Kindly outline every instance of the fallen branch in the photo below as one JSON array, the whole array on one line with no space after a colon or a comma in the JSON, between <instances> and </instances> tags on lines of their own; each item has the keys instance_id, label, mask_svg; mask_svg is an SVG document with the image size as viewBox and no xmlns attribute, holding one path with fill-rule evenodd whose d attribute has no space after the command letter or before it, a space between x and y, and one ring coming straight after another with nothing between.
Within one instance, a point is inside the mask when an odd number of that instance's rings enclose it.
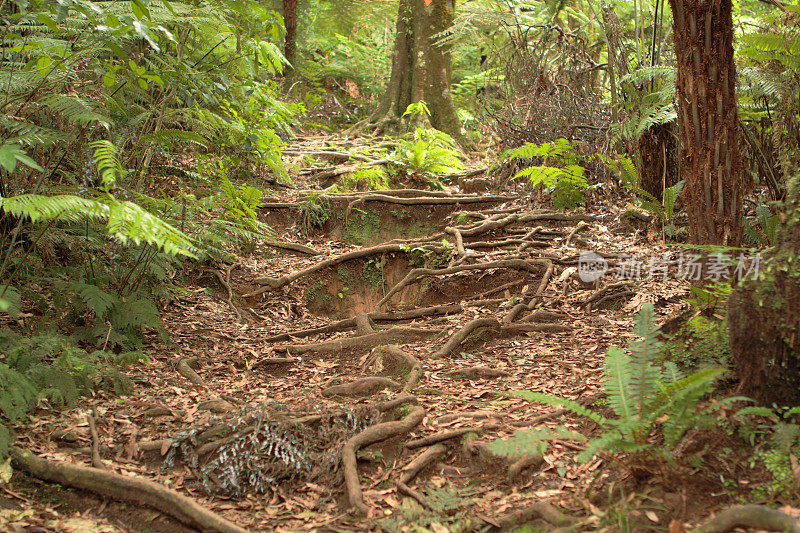
<instances>
[{"instance_id":1,"label":"fallen branch","mask_svg":"<svg viewBox=\"0 0 800 533\"><path fill-rule=\"evenodd\" d=\"M762 505L749 504L734 506L718 513L715 517L693 530L693 533L723 533L738 527L794 533L800 533L800 521L782 512Z\"/></svg>"},{"instance_id":2,"label":"fallen branch","mask_svg":"<svg viewBox=\"0 0 800 533\"><path fill-rule=\"evenodd\" d=\"M202 530L214 531L222 533L244 533L248 531L240 527L175 491L153 482L139 478L128 477L108 471L46 460L15 446L10 449L10 454L16 467L38 478L83 490L87 490L112 499L127 501L140 505L151 507L184 523Z\"/></svg>"},{"instance_id":3,"label":"fallen branch","mask_svg":"<svg viewBox=\"0 0 800 533\"><path fill-rule=\"evenodd\" d=\"M368 509L363 500L363 495L358 476L356 452L359 448L409 432L421 423L426 413L424 408L417 404L402 420L382 423L371 426L349 439L343 446L342 455L343 470L349 504L366 513Z\"/></svg>"}]
</instances>

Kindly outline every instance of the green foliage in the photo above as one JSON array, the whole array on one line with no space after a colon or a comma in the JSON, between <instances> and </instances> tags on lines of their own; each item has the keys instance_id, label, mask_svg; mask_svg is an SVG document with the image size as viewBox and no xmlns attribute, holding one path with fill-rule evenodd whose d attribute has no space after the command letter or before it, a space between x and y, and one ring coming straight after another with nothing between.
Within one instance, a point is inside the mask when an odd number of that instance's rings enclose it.
<instances>
[{"instance_id":1,"label":"green foliage","mask_svg":"<svg viewBox=\"0 0 800 533\"><path fill-rule=\"evenodd\" d=\"M551 143L547 142L542 144L528 143L504 155L509 159L515 159L528 164L540 159L544 163L540 165L530 165L516 173L515 178L527 177L533 186L542 185L552 196L554 207L561 209L572 209L586 201L583 193L588 187L588 183L585 177L585 168L579 164L579 158L575 153L574 148L570 142L563 138Z\"/></svg>"},{"instance_id":2,"label":"green foliage","mask_svg":"<svg viewBox=\"0 0 800 533\"><path fill-rule=\"evenodd\" d=\"M379 165L361 169L345 174L339 181L339 188L345 191L372 190L386 190L391 189L390 176L384 167Z\"/></svg>"},{"instance_id":3,"label":"green foliage","mask_svg":"<svg viewBox=\"0 0 800 533\"><path fill-rule=\"evenodd\" d=\"M12 197L0 198L0 209L14 216L28 219L31 223L40 222L82 222L86 220L105 220L107 233L124 244L131 243L137 245L146 243L161 249L170 254L193 257L192 243L184 234L167 223L131 202L118 200L109 195L99 196L95 199L88 199L70 195L45 196L33 194L27 194Z\"/></svg>"},{"instance_id":4,"label":"green foliage","mask_svg":"<svg viewBox=\"0 0 800 533\"><path fill-rule=\"evenodd\" d=\"M0 330L0 358L5 362L0 364L0 460L4 459L11 436L6 424L19 422L35 405L37 400L58 408L71 406L79 397L99 388L118 395L130 394L133 385L129 378L119 372L119 366L148 361L141 352L124 352L117 355L103 351L88 353L63 336L47 334L40 334L25 338L16 335L7 330Z\"/></svg>"},{"instance_id":5,"label":"green foliage","mask_svg":"<svg viewBox=\"0 0 800 533\"><path fill-rule=\"evenodd\" d=\"M756 220L752 221L746 218L743 220L745 237L751 244L764 247L767 246L774 246L777 242L777 235L780 224L780 216L772 213L771 209L767 206L763 205L758 205L755 212Z\"/></svg>"},{"instance_id":6,"label":"green foliage","mask_svg":"<svg viewBox=\"0 0 800 533\"><path fill-rule=\"evenodd\" d=\"M659 367L656 362L661 350L661 343L657 338L657 329L653 321L652 305L648 305L638 314L635 331L642 339L630 343L631 355L617 347L609 347L604 366L605 388L608 398L608 405L615 416L611 418L603 416L573 401L540 393L525 391L512 392L513 395L552 406L562 406L595 422L601 429L599 434L586 442L586 449L579 456L579 460L586 461L601 451L623 456L634 456L640 453L669 459L669 451L679 444L686 430L709 422L707 415L698 409L701 398L711 390L722 369L709 369L684 376L672 362ZM555 431L542 426L530 432L521 431L507 441L496 441L489 446L493 452L503 455L520 456L539 450L540 443L555 438L567 438L583 441L584 437L563 428ZM658 445L652 440L657 437Z\"/></svg>"},{"instance_id":7,"label":"green foliage","mask_svg":"<svg viewBox=\"0 0 800 533\"><path fill-rule=\"evenodd\" d=\"M664 189L661 201L637 186L630 187L642 198L638 201L640 209L641 208L658 218L661 223L664 234L670 237L677 237L679 230L675 223L675 206L685 182L682 180L674 185Z\"/></svg>"},{"instance_id":8,"label":"green foliage","mask_svg":"<svg viewBox=\"0 0 800 533\"><path fill-rule=\"evenodd\" d=\"M396 150L390 157L393 162L412 177L428 183L435 188L442 188L436 177L442 174L453 173L463 169L460 152L456 142L447 134L434 129L418 127L414 131L413 140L399 140Z\"/></svg>"},{"instance_id":9,"label":"green foliage","mask_svg":"<svg viewBox=\"0 0 800 533\"><path fill-rule=\"evenodd\" d=\"M470 492L446 487L439 488L431 487L424 491L424 495L428 508L422 507L415 499L405 497L392 516L379 521L381 530L393 533L408 531L410 526L417 531L436 531L440 530L459 531L463 529L468 518L469 507L475 502L468 498Z\"/></svg>"},{"instance_id":10,"label":"green foliage","mask_svg":"<svg viewBox=\"0 0 800 533\"><path fill-rule=\"evenodd\" d=\"M677 113L674 102L675 98L675 84L676 78L675 69L670 66L651 66L638 69L621 78L620 84L626 87L630 93L630 109L626 112L627 117L619 123L612 124L612 130L616 136L611 141L615 143L621 140L637 140L653 127L673 122L677 119Z\"/></svg>"},{"instance_id":11,"label":"green foliage","mask_svg":"<svg viewBox=\"0 0 800 533\"><path fill-rule=\"evenodd\" d=\"M304 235L309 235L315 228L322 228L325 222L331 218L333 211L330 201L327 197L319 193L311 192L306 200L300 203L301 221L301 229Z\"/></svg>"}]
</instances>

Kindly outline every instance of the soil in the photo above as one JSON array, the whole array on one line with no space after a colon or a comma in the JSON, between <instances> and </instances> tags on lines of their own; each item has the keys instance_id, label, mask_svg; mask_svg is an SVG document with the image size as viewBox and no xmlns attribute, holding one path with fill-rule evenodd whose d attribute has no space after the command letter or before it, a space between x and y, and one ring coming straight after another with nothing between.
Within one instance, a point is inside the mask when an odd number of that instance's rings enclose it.
<instances>
[{"instance_id":1,"label":"soil","mask_svg":"<svg viewBox=\"0 0 800 533\"><path fill-rule=\"evenodd\" d=\"M692 440L692 451L709 466L670 476L662 471L629 472L601 454L585 464L575 460L582 447L561 439L553 442L534 466L509 479L508 462L486 454L482 445L526 427L526 421L549 415L544 423L590 434L596 428L575 416L504 394L510 390L530 390L583 401L602 393L603 358L609 345L626 346L637 310L652 301L660 321L687 311L688 284L675 279L647 278L634 282L631 294L612 305L586 311L585 302L605 286L618 282L613 271L616 254L663 254L668 248L632 229L615 231L622 210L600 205L605 214L585 222L541 218L463 239L468 252L462 265L512 258L552 261L553 271L502 268L466 271L416 280L376 310L381 298L414 267L440 268L459 263L453 235L426 257L403 251L352 260L246 299L239 296L259 286L257 278L278 278L355 249L396 238L407 239L410 251L423 243L414 239L466 224L451 217L459 211L547 214L523 198L488 204L412 206L367 201L364 227L357 231L344 220L340 204L329 221L309 235L300 232L299 209L266 208L261 215L276 228L275 239L310 246L321 253L317 256L264 246L243 257L231 273L232 305L225 289L214 276L198 276L164 308L163 319L171 338L166 344L154 334L147 341L151 364L132 366L125 371L136 386L132 395L117 398L100 391L65 412L39 408L28 426L16 428L20 445L44 458L89 466L91 439L86 414L96 411L100 450L106 469L129 476L140 476L169 486L242 527L255 530L396 531L416 525L443 532L457 523L470 530L496 526L502 517L536 503L549 503L574 516L589 517L585 529L613 528L616 518L643 532L696 522L748 494L738 463L748 454L728 436L705 432ZM201 469L208 457L193 465L189 454L165 469L168 446L158 445L164 439L185 440L185 431L244 420L255 406L262 406L262 416L245 423L265 443L275 434L294 435L281 445L298 451L296 472L280 474L240 494L209 494ZM188 531L192 529L148 508L113 502L89 493L42 482L16 471L10 485L0 492L0 509L31 510L22 518L0 513L0 523L76 532L76 527L55 522L79 517L91 521L97 531ZM379 331L397 327L403 362L369 348L312 349L295 356L285 346L351 339L364 334L362 327ZM385 422L386 437L357 452L357 477L362 493L362 511L354 511L338 453L354 434ZM561 329L493 334L518 303L530 302L529 311L551 311ZM408 442L452 430L459 436L441 441L444 451L403 486L395 484L406 465L428 448L408 448ZM574 274L577 253L595 249L609 258L613 269L596 284L581 283ZM326 388L374 376L389 378L394 385L355 394L321 395ZM425 412L420 424L394 435L390 425L408 420L415 408L407 404L381 410L379 405L408 392ZM445 358L430 357L464 326L477 319L497 319L497 326L479 328ZM376 314L458 303L459 311L394 322ZM524 236L537 227L542 245L468 248L469 242L496 242ZM334 332L301 337L298 332L356 316L362 321ZM180 360L191 361L202 382L193 384L178 369ZM311 451L323 441L336 454L331 467ZM276 200L297 205L298 193L290 188ZM251 457L231 455L228 464L244 468ZM488 369L463 378L451 372L474 367ZM295 332L288 342L269 342L269 336ZM729 447L731 456L723 462L711 451ZM426 510L409 493L417 492L430 508ZM431 335L411 335L410 330L431 330Z\"/></svg>"}]
</instances>

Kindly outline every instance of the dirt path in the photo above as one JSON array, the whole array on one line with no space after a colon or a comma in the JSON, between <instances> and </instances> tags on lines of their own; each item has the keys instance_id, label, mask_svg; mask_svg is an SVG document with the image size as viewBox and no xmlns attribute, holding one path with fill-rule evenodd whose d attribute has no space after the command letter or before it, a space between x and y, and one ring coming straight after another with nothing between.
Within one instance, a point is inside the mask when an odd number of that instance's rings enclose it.
<instances>
[{"instance_id":1,"label":"dirt path","mask_svg":"<svg viewBox=\"0 0 800 533\"><path fill-rule=\"evenodd\" d=\"M610 344L624 345L630 335L632 314L646 301L655 301L659 314L673 314L688 288L673 280L651 279L621 284L616 275L621 254L659 252L653 245L637 246L633 229L619 226L617 217L559 213L533 208L524 199L501 193L483 200L470 196L410 191L329 197L332 215L308 236L302 233L302 191L288 191L265 206L261 215L277 229L273 241L229 269L198 271L192 284L166 308L164 319L173 343L165 345L152 338L151 365L130 368L127 375L138 385L133 395L120 399L99 394L57 417L42 415L19 435L25 447L44 457L89 465L92 440L86 414L95 409L100 453L108 470L165 483L243 527L268 530L327 528L396 530L409 524L447 527L453 523L503 525L512 512L546 502L583 517L602 501L586 501L583 495L610 482L602 457L583 465L574 459L581 447L556 441L542 456L515 463L490 455L483 445L539 422L585 431L592 429L547 407L502 395L507 390L526 389L588 402L599 397L604 352ZM154 531L176 531L176 523L152 512L69 491L74 501L59 508L61 518L76 510L140 531L142 516ZM587 249L604 254L611 269L597 283L583 283L577 274L578 255ZM48 504L40 482L28 480L17 494L41 512ZM366 514L348 512L354 506Z\"/></svg>"}]
</instances>

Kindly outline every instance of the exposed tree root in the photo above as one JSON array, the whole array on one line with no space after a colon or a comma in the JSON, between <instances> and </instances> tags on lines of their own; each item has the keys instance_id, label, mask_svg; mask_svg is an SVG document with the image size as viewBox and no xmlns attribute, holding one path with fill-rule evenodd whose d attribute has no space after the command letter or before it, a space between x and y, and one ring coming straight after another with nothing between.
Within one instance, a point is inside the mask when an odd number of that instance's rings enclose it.
<instances>
[{"instance_id":1,"label":"exposed tree root","mask_svg":"<svg viewBox=\"0 0 800 533\"><path fill-rule=\"evenodd\" d=\"M268 241L263 244L270 247L289 250L310 255L318 255L322 253L310 247L298 243L286 242L272 241Z\"/></svg>"},{"instance_id":2,"label":"exposed tree root","mask_svg":"<svg viewBox=\"0 0 800 533\"><path fill-rule=\"evenodd\" d=\"M256 279L256 283L264 286L262 288L243 295L243 297L250 297L259 295L269 291L278 289L295 281L301 278L347 261L355 259L388 253L398 253L406 251L407 246L399 244L382 244L377 246L366 248L362 248L318 263L308 268L280 278L265 277Z\"/></svg>"},{"instance_id":3,"label":"exposed tree root","mask_svg":"<svg viewBox=\"0 0 800 533\"><path fill-rule=\"evenodd\" d=\"M630 292L630 290L633 286L633 282L629 281L624 281L622 282L614 283L606 286L596 292L581 304L586 311L591 311L593 307L597 307L601 301L606 301L609 296L614 298L622 296L614 293Z\"/></svg>"},{"instance_id":4,"label":"exposed tree root","mask_svg":"<svg viewBox=\"0 0 800 533\"><path fill-rule=\"evenodd\" d=\"M532 467L539 467L544 461L542 454L531 454L525 456L510 464L507 471L509 480L514 480L525 470Z\"/></svg>"},{"instance_id":5,"label":"exposed tree root","mask_svg":"<svg viewBox=\"0 0 800 533\"><path fill-rule=\"evenodd\" d=\"M524 332L564 333L574 331L572 326L557 324L515 323L502 326L501 331L502 333L511 334L516 334Z\"/></svg>"},{"instance_id":6,"label":"exposed tree root","mask_svg":"<svg viewBox=\"0 0 800 533\"><path fill-rule=\"evenodd\" d=\"M96 426L96 411L92 408L92 413L87 415L87 421L90 429L90 433L92 441L91 446L91 463L94 468L100 469L104 469L106 468L102 461L99 450L99 437Z\"/></svg>"},{"instance_id":7,"label":"exposed tree root","mask_svg":"<svg viewBox=\"0 0 800 533\"><path fill-rule=\"evenodd\" d=\"M499 518L500 529L504 531L513 529L524 525L538 519L543 520L552 526L561 527L570 526L576 524L579 519L563 513L553 505L543 502L537 502L525 508L509 513Z\"/></svg>"},{"instance_id":8,"label":"exposed tree root","mask_svg":"<svg viewBox=\"0 0 800 533\"><path fill-rule=\"evenodd\" d=\"M410 198L393 196L385 194L373 193L362 195L350 202L345 213L345 218L348 218L353 208L366 202L371 201L378 201L388 203L406 205L457 205L479 203L487 203L509 201L519 198L515 196L488 195L466 196L429 196L425 197L419 196Z\"/></svg>"},{"instance_id":9,"label":"exposed tree root","mask_svg":"<svg viewBox=\"0 0 800 533\"><path fill-rule=\"evenodd\" d=\"M374 377L365 377L349 383L330 386L320 392L323 397L342 396L348 396L361 397L373 395L381 390L388 388L396 390L401 388L401 384L389 378L372 376Z\"/></svg>"},{"instance_id":10,"label":"exposed tree root","mask_svg":"<svg viewBox=\"0 0 800 533\"><path fill-rule=\"evenodd\" d=\"M441 330L404 327L394 327L389 329L354 337L344 337L317 343L275 346L275 351L284 351L295 355L312 352L336 352L349 349L368 350L376 346L389 343L406 342L413 342L426 339L439 334Z\"/></svg>"},{"instance_id":11,"label":"exposed tree root","mask_svg":"<svg viewBox=\"0 0 800 533\"><path fill-rule=\"evenodd\" d=\"M404 484L410 483L421 471L438 459L444 454L447 448L441 444L436 444L428 448L417 456L404 467L402 469L402 473L400 477L400 482Z\"/></svg>"},{"instance_id":12,"label":"exposed tree root","mask_svg":"<svg viewBox=\"0 0 800 533\"><path fill-rule=\"evenodd\" d=\"M442 432L406 442L405 447L411 449L427 446L455 438L459 438L470 433L479 433L486 430L494 429L498 426L495 424L487 424L487 425L480 427L459 428L459 429Z\"/></svg>"},{"instance_id":13,"label":"exposed tree root","mask_svg":"<svg viewBox=\"0 0 800 533\"><path fill-rule=\"evenodd\" d=\"M426 412L423 407L416 405L404 418L398 421L386 422L371 426L363 431L352 437L346 442L342 450L342 457L343 469L349 504L365 513L369 510L363 500L363 494L358 477L356 452L359 448L397 436L408 433L422 422Z\"/></svg>"},{"instance_id":14,"label":"exposed tree root","mask_svg":"<svg viewBox=\"0 0 800 533\"><path fill-rule=\"evenodd\" d=\"M190 365L194 364L198 358L195 357L191 357L187 358L181 358L178 363L176 368L179 374L183 376L193 384L199 387L207 387L205 382Z\"/></svg>"},{"instance_id":15,"label":"exposed tree root","mask_svg":"<svg viewBox=\"0 0 800 533\"><path fill-rule=\"evenodd\" d=\"M500 377L507 377L511 375L507 372L487 367L471 367L467 368L463 368L454 370L445 374L448 376L455 379L488 379Z\"/></svg>"},{"instance_id":16,"label":"exposed tree root","mask_svg":"<svg viewBox=\"0 0 800 533\"><path fill-rule=\"evenodd\" d=\"M523 312L533 310L538 303L551 279L554 271L554 266L552 261L548 259L539 260L540 264L546 265L546 270L535 292L526 303L520 303L512 308L503 319L503 324L510 324L520 316Z\"/></svg>"},{"instance_id":17,"label":"exposed tree root","mask_svg":"<svg viewBox=\"0 0 800 533\"><path fill-rule=\"evenodd\" d=\"M480 328L487 328L497 330L501 328L500 322L493 318L478 318L469 322L453 335L450 338L441 348L431 355L431 359L439 359L449 355L459 346L476 330Z\"/></svg>"},{"instance_id":18,"label":"exposed tree root","mask_svg":"<svg viewBox=\"0 0 800 533\"><path fill-rule=\"evenodd\" d=\"M108 471L46 460L18 447L11 447L10 453L16 467L38 478L83 490L87 490L112 499L128 501L140 505L148 506L175 518L184 523L202 530L226 533L246 533L246 530L208 510L194 501L175 491L153 482L138 478L127 477Z\"/></svg>"},{"instance_id":19,"label":"exposed tree root","mask_svg":"<svg viewBox=\"0 0 800 533\"><path fill-rule=\"evenodd\" d=\"M397 293L407 286L421 278L433 276L442 276L467 271L486 270L500 268L511 268L521 270L525 270L534 273L538 272L536 266L544 263L537 260L532 261L520 259L505 259L491 262L456 266L440 269L418 268L413 269L384 296L376 305L376 309L380 309L385 304Z\"/></svg>"},{"instance_id":20,"label":"exposed tree root","mask_svg":"<svg viewBox=\"0 0 800 533\"><path fill-rule=\"evenodd\" d=\"M423 507L430 510L431 506L420 492L416 490L411 488L401 481L395 481L394 483L399 493L403 494L410 497L414 499Z\"/></svg>"},{"instance_id":21,"label":"exposed tree root","mask_svg":"<svg viewBox=\"0 0 800 533\"><path fill-rule=\"evenodd\" d=\"M391 357L402 360L408 370L408 377L401 393L406 393L418 385L421 380L423 373L421 364L417 358L405 352L395 345L388 346L381 346L375 349L373 353L377 352L389 355Z\"/></svg>"},{"instance_id":22,"label":"exposed tree root","mask_svg":"<svg viewBox=\"0 0 800 533\"><path fill-rule=\"evenodd\" d=\"M374 321L393 321L412 320L418 318L430 316L453 314L461 312L464 308L458 304L452 304L414 309L405 311L398 311L389 313L385 312L378 312L368 313L367 316ZM311 336L324 333L330 333L347 330L356 327L356 322L355 318L349 318L324 326L274 335L265 339L269 343L285 341L294 338L299 338Z\"/></svg>"},{"instance_id":23,"label":"exposed tree root","mask_svg":"<svg viewBox=\"0 0 800 533\"><path fill-rule=\"evenodd\" d=\"M797 519L777 510L761 505L750 504L748 505L737 505L720 512L715 517L693 530L693 533L724 533L738 527L750 528L762 530L800 533L800 523Z\"/></svg>"}]
</instances>

